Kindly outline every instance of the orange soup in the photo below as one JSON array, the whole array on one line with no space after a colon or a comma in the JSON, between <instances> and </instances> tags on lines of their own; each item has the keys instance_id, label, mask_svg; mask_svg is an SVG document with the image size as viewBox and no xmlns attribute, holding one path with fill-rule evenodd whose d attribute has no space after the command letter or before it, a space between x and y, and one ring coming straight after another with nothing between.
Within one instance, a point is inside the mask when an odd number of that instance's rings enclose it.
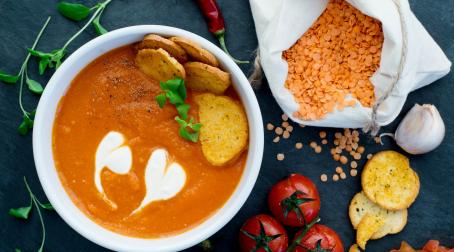
<instances>
[{"instance_id":1,"label":"orange soup","mask_svg":"<svg viewBox=\"0 0 454 252\"><path fill-rule=\"evenodd\" d=\"M162 91L158 82L141 72L134 64L136 52L132 44L111 51L99 57L82 70L73 81L65 96L61 99L55 119L53 133L53 153L59 176L65 189L75 204L91 219L105 228L124 235L145 238L165 237L183 232L192 228L204 221L222 207L233 193L242 175L248 151L243 151L239 157L223 166L215 166L209 163L203 155L200 141L195 143L185 140L178 135L179 126L174 119L177 114L175 107L171 106L159 107L155 99ZM184 187L173 197L153 201L137 211L147 191L145 179L147 163L151 154L157 149L165 149L168 153L168 159L179 164L184 169L185 175ZM115 172L111 169L100 169L100 184L104 190L102 195L95 184L95 173L100 143L109 132L121 132L124 142L120 145L126 148L122 155L129 155L131 159L131 168L126 172ZM198 119L198 108L193 98L197 93L188 89L187 103L191 105L189 115ZM233 88L229 87L224 95L239 101ZM104 160L107 165L110 161L107 156ZM128 158L121 157L122 162Z\"/></svg>"}]
</instances>

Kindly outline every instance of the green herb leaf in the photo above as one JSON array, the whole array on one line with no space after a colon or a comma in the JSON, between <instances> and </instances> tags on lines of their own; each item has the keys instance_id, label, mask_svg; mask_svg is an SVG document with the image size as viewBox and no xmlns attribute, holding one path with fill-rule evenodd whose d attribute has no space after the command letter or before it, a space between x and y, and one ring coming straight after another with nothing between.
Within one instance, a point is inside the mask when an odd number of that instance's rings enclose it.
<instances>
[{"instance_id":1,"label":"green herb leaf","mask_svg":"<svg viewBox=\"0 0 454 252\"><path fill-rule=\"evenodd\" d=\"M184 101L180 95L176 92L174 91L170 91L170 90L165 93L167 94L165 94L171 104L176 105L183 104L184 102Z\"/></svg>"},{"instance_id":2,"label":"green herb leaf","mask_svg":"<svg viewBox=\"0 0 454 252\"><path fill-rule=\"evenodd\" d=\"M63 1L59 3L58 2L57 8L60 13L64 16L72 20L76 21L80 21L86 18L90 13L90 8L82 4L76 3L71 3Z\"/></svg>"},{"instance_id":3,"label":"green herb leaf","mask_svg":"<svg viewBox=\"0 0 454 252\"><path fill-rule=\"evenodd\" d=\"M32 205L30 205L26 207L15 208L11 208L8 213L10 215L17 218L22 219L28 219L29 214L32 208Z\"/></svg>"},{"instance_id":4,"label":"green herb leaf","mask_svg":"<svg viewBox=\"0 0 454 252\"><path fill-rule=\"evenodd\" d=\"M165 82L160 82L160 87L164 90L178 91L180 86L184 84L182 79L178 78L174 79L172 79Z\"/></svg>"},{"instance_id":5,"label":"green herb leaf","mask_svg":"<svg viewBox=\"0 0 454 252\"><path fill-rule=\"evenodd\" d=\"M24 135L26 135L28 132L28 126L23 120L19 126L18 125L18 130L19 134Z\"/></svg>"},{"instance_id":6,"label":"green herb leaf","mask_svg":"<svg viewBox=\"0 0 454 252\"><path fill-rule=\"evenodd\" d=\"M15 84L18 80L20 76L18 75L11 75L6 73L2 71L0 71L0 81L10 84Z\"/></svg>"},{"instance_id":7,"label":"green herb leaf","mask_svg":"<svg viewBox=\"0 0 454 252\"><path fill-rule=\"evenodd\" d=\"M38 201L39 204L41 208L52 211L53 209L54 211L53 205L52 207L51 203L42 203Z\"/></svg>"},{"instance_id":8,"label":"green herb leaf","mask_svg":"<svg viewBox=\"0 0 454 252\"><path fill-rule=\"evenodd\" d=\"M180 126L181 127L187 127L188 123L180 118L179 116L176 116L175 119Z\"/></svg>"},{"instance_id":9,"label":"green herb leaf","mask_svg":"<svg viewBox=\"0 0 454 252\"><path fill-rule=\"evenodd\" d=\"M27 77L26 82L30 91L36 94L42 94L43 90L43 89L42 85L38 82L32 79L28 78Z\"/></svg>"},{"instance_id":10,"label":"green herb leaf","mask_svg":"<svg viewBox=\"0 0 454 252\"><path fill-rule=\"evenodd\" d=\"M19 126L18 129L19 134L24 135L26 135L28 133L29 129L32 129L33 127L34 122L27 113L23 115L23 120Z\"/></svg>"},{"instance_id":11,"label":"green herb leaf","mask_svg":"<svg viewBox=\"0 0 454 252\"><path fill-rule=\"evenodd\" d=\"M16 248L15 247L15 252L22 252L20 249Z\"/></svg>"},{"instance_id":12,"label":"green herb leaf","mask_svg":"<svg viewBox=\"0 0 454 252\"><path fill-rule=\"evenodd\" d=\"M39 62L39 74L42 75L43 75L50 61L50 59L48 58L41 58L41 60Z\"/></svg>"},{"instance_id":13,"label":"green herb leaf","mask_svg":"<svg viewBox=\"0 0 454 252\"><path fill-rule=\"evenodd\" d=\"M163 108L164 107L166 103L166 99L167 99L165 94L163 93L158 95L155 98L157 102L158 103L160 108Z\"/></svg>"},{"instance_id":14,"label":"green herb leaf","mask_svg":"<svg viewBox=\"0 0 454 252\"><path fill-rule=\"evenodd\" d=\"M98 35L102 35L106 33L108 33L108 29L107 31L100 23L100 20L101 12L93 21L92 23L94 27L96 32Z\"/></svg>"},{"instance_id":15,"label":"green herb leaf","mask_svg":"<svg viewBox=\"0 0 454 252\"><path fill-rule=\"evenodd\" d=\"M32 129L34 124L34 120L29 117L31 116L27 115L24 115L23 119L25 123L26 123L30 130L31 129Z\"/></svg>"},{"instance_id":16,"label":"green herb leaf","mask_svg":"<svg viewBox=\"0 0 454 252\"><path fill-rule=\"evenodd\" d=\"M181 80L181 83L178 89L178 92L180 96L181 96L183 100L186 100L187 96L187 93L186 88L184 84L184 82L185 81Z\"/></svg>"},{"instance_id":17,"label":"green herb leaf","mask_svg":"<svg viewBox=\"0 0 454 252\"><path fill-rule=\"evenodd\" d=\"M180 104L176 106L176 108L179 114L182 119L186 120L188 116L188 112L190 108L190 106L191 105L183 103L185 104Z\"/></svg>"},{"instance_id":18,"label":"green herb leaf","mask_svg":"<svg viewBox=\"0 0 454 252\"><path fill-rule=\"evenodd\" d=\"M38 213L42 229L42 238L41 245L38 250L38 252L43 251L44 244L45 242L46 232L44 223L41 211L39 206L42 205L32 192L30 187L27 181L25 176L24 178L24 182L28 192L29 192L31 203L30 201L30 205L31 207L33 203L36 207L36 210Z\"/></svg>"},{"instance_id":19,"label":"green herb leaf","mask_svg":"<svg viewBox=\"0 0 454 252\"><path fill-rule=\"evenodd\" d=\"M32 49L29 48L28 50L31 55L41 58L49 58L53 55L51 53L47 53L40 51Z\"/></svg>"},{"instance_id":20,"label":"green herb leaf","mask_svg":"<svg viewBox=\"0 0 454 252\"><path fill-rule=\"evenodd\" d=\"M191 133L184 127L180 127L179 131L179 135L183 138L190 141L194 142L198 142L199 132L195 132Z\"/></svg>"},{"instance_id":21,"label":"green herb leaf","mask_svg":"<svg viewBox=\"0 0 454 252\"><path fill-rule=\"evenodd\" d=\"M179 135L183 138L190 141L195 142L199 141L198 140L200 127L203 126L199 123L197 124L193 124L193 118L189 119L189 123L177 116L175 119L180 126L179 131ZM189 128L192 132L191 132L187 129Z\"/></svg>"},{"instance_id":22,"label":"green herb leaf","mask_svg":"<svg viewBox=\"0 0 454 252\"><path fill-rule=\"evenodd\" d=\"M55 68L57 69L61 64L64 57L66 53L64 49L58 49L53 51L52 52L51 63L54 62L55 62ZM52 67L51 64L50 67Z\"/></svg>"},{"instance_id":23,"label":"green herb leaf","mask_svg":"<svg viewBox=\"0 0 454 252\"><path fill-rule=\"evenodd\" d=\"M192 130L197 131L199 131L202 126L202 124L200 123L192 124L192 122L189 126Z\"/></svg>"},{"instance_id":24,"label":"green herb leaf","mask_svg":"<svg viewBox=\"0 0 454 252\"><path fill-rule=\"evenodd\" d=\"M57 68L61 65L63 59L66 53L64 49L62 47L61 49L53 50L52 52L48 53L30 49L28 49L31 55L38 57L41 59L39 63L39 72L41 76L45 71L47 67L52 68L54 67Z\"/></svg>"}]
</instances>

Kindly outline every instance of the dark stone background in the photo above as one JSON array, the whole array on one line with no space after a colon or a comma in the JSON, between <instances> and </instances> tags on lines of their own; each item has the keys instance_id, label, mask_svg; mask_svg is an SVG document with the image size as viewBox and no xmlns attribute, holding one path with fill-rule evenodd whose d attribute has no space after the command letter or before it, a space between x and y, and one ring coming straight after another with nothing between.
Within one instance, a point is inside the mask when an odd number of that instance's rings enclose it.
<instances>
[{"instance_id":1,"label":"dark stone background","mask_svg":"<svg viewBox=\"0 0 454 252\"><path fill-rule=\"evenodd\" d=\"M422 246L426 240L434 238L449 246L454 246L454 192L453 141L454 111L452 103L454 95L453 78L451 74L431 85L416 91L409 96L403 112L407 111L414 103L433 103L439 108L447 127L446 137L442 145L431 154L411 157L412 167L420 174L421 190L418 198L409 211L409 222L402 232L368 244L368 251L386 251L399 246L401 240L406 240L415 246ZM248 217L263 212L267 213L266 196L271 185L292 172L299 172L311 178L318 184L322 202L321 216L323 222L338 232L347 248L355 237L347 215L348 204L353 195L360 190L359 176L335 183L322 184L319 180L321 172L331 174L336 166L326 149L318 156L306 145L302 151L295 152L294 145L298 140L306 144L312 140L316 140L319 129L308 127L302 129L297 126L295 131L289 140L273 145L271 133L264 134L266 144L262 169L255 187L247 202L232 221L211 238L217 251L238 251L237 238L239 228ZM29 221L16 220L7 214L9 208L28 204L28 196L21 177L26 175L32 188L39 198L46 201L35 171L32 153L31 134L24 137L18 135L16 129L20 122L21 114L17 103L18 86L0 84L0 247L0 251L13 251L16 246L24 251L34 251L39 247L41 232L37 213L33 212ZM60 16L56 10L56 1L42 0L0 0L0 69L9 72L17 72L26 53L25 48L30 47L37 32L48 15L52 16L52 20L37 49L49 51L62 45L84 23L74 23ZM156 24L174 26L191 31L215 42L206 28L206 24L193 1L161 0L115 0L108 7L101 22L110 30L127 26L142 24ZM253 59L252 52L258 46L248 0L219 0L227 25L227 42L232 54L242 59ZM454 60L454 1L411 0L411 5L416 15L443 49L450 59ZM65 224L56 213L45 212L44 216L47 230L46 251L101 251L105 250L82 237ZM262 88L256 91L265 122L279 123L281 112L265 83ZM399 149L389 141L382 147L375 144L371 138L363 136L361 141L366 145L368 153L384 149ZM90 27L69 48L71 52L96 35ZM36 62L32 59L30 68L33 78L45 83L53 72L49 70L44 77L37 76ZM30 110L36 106L38 97L25 90L25 104ZM284 152L287 158L282 162L278 162L275 157L278 152ZM241 66L245 74L249 74L251 65ZM395 123L381 131L388 132L395 130ZM327 129L331 138L335 131ZM96 1L83 1L89 5ZM187 251L199 251L198 247Z\"/></svg>"}]
</instances>

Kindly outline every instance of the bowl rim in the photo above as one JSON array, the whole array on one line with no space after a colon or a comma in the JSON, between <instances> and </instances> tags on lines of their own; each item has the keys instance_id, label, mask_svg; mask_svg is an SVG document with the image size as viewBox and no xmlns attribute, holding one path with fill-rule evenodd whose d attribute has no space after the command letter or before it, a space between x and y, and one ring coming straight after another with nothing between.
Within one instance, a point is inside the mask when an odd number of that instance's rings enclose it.
<instances>
[{"instance_id":1,"label":"bowl rim","mask_svg":"<svg viewBox=\"0 0 454 252\"><path fill-rule=\"evenodd\" d=\"M252 191L258 176L263 156L264 140L263 121L257 99L245 75L232 59L219 48L208 40L191 32L174 27L158 25L138 25L118 29L93 39L79 48L68 57L53 75L49 81L42 95L37 108L33 133L33 152L36 168L40 182L48 199L62 219L72 228L87 239L106 248L117 251L173 251L185 249L195 245L213 235L229 222L240 209ZM247 114L249 126L249 149L246 164L240 180L234 192L223 206L209 217L190 229L174 236L148 239L125 236L109 230L95 222L77 207L62 184L54 163L52 147L52 130L57 107L74 77L77 73L95 59L107 52L124 45L139 41L143 36L150 33L154 33L166 36L183 36L198 43L217 57L224 69L231 74L233 84L239 95Z\"/></svg>"}]
</instances>

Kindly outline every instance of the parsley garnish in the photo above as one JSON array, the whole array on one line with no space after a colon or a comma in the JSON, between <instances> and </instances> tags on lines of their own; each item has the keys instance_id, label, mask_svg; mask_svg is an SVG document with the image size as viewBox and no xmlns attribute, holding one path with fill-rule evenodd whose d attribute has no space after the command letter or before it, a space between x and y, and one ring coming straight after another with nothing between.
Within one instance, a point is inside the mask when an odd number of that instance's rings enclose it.
<instances>
[{"instance_id":1,"label":"parsley garnish","mask_svg":"<svg viewBox=\"0 0 454 252\"><path fill-rule=\"evenodd\" d=\"M198 141L199 131L203 124L195 123L194 118L188 118L188 112L190 108L190 104L184 103L187 97L187 93L186 88L184 84L184 79L177 78L164 82L160 82L160 87L164 92L156 96L155 98L160 108L163 108L167 102L175 106L179 116L175 116L175 120L180 126L179 131L179 135L183 138L189 141L196 142Z\"/></svg>"}]
</instances>

